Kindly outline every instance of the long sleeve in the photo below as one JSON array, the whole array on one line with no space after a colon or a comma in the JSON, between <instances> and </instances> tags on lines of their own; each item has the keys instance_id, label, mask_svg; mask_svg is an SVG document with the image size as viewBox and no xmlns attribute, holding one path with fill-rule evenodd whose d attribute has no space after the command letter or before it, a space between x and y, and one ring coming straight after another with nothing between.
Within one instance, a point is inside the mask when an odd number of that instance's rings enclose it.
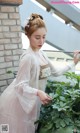
<instances>
[{"instance_id":1,"label":"long sleeve","mask_svg":"<svg viewBox=\"0 0 80 133\"><path fill-rule=\"evenodd\" d=\"M57 76L59 76L63 74L74 67L75 66L74 62L72 63L67 63L64 65L62 66L64 67L58 67L58 68L49 61L51 60L48 60L51 70L52 75Z\"/></svg>"},{"instance_id":2,"label":"long sleeve","mask_svg":"<svg viewBox=\"0 0 80 133\"><path fill-rule=\"evenodd\" d=\"M29 85L29 84L31 77L30 73L31 71L32 66L31 61L32 61L31 56L30 54L26 54L28 55L24 55L21 60L20 63L19 69L18 72L16 79L16 84L15 89L16 87L15 91L16 89L16 93L21 105L25 112L26 111L28 113L31 111L35 103L36 99L37 95L36 97L37 89L30 86Z\"/></svg>"},{"instance_id":3,"label":"long sleeve","mask_svg":"<svg viewBox=\"0 0 80 133\"><path fill-rule=\"evenodd\" d=\"M51 70L51 74L55 76L59 76L63 74L67 71L71 69L75 66L75 63L74 62L70 63L66 62L65 66L64 64L63 67L56 67L56 65L53 65L49 58L48 58L44 52L42 52L44 56L48 62L50 66Z\"/></svg>"}]
</instances>

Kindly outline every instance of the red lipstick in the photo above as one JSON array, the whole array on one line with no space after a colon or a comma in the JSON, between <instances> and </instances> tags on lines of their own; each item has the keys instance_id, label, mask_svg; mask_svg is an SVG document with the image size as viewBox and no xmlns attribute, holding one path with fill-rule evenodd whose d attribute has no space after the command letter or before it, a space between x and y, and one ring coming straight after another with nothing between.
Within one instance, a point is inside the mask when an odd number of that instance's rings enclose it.
<instances>
[{"instance_id":1,"label":"red lipstick","mask_svg":"<svg viewBox=\"0 0 80 133\"><path fill-rule=\"evenodd\" d=\"M38 47L42 47L42 45L38 45Z\"/></svg>"}]
</instances>

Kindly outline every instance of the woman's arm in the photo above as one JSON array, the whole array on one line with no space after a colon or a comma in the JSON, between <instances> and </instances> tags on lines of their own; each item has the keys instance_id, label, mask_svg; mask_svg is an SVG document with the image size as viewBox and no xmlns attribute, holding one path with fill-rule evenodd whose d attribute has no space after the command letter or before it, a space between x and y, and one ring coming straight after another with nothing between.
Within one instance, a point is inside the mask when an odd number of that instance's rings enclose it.
<instances>
[{"instance_id":1,"label":"woman's arm","mask_svg":"<svg viewBox=\"0 0 80 133\"><path fill-rule=\"evenodd\" d=\"M75 51L74 54L75 55L72 63L70 63L66 62L65 66L64 64L63 67L56 67L56 65L52 64L52 63L48 57L43 53L49 64L51 69L51 73L55 76L59 76L63 74L67 71L74 67L78 62L80 59L76 57L78 56L80 51Z\"/></svg>"},{"instance_id":2,"label":"woman's arm","mask_svg":"<svg viewBox=\"0 0 80 133\"><path fill-rule=\"evenodd\" d=\"M29 83L31 79L31 73L30 75L32 65L31 61L32 63L32 59L30 54L26 54L25 56L24 54L24 58L23 56L20 62L19 68L16 78L16 84L17 90L19 87L19 91L21 87L23 91L23 95L26 95L25 91L26 93L27 91L27 93L36 95L37 93L37 89L33 88L29 86Z\"/></svg>"},{"instance_id":3,"label":"woman's arm","mask_svg":"<svg viewBox=\"0 0 80 133\"><path fill-rule=\"evenodd\" d=\"M31 55L29 54L27 54L23 56L20 62L19 68L16 78L16 87L15 85L16 96L17 96L21 106L22 106L23 109L27 114L31 112L34 106L36 106L37 96L37 90L38 92L37 88L34 88L29 85L29 84L31 77L30 70L31 72L32 62L31 64L32 60Z\"/></svg>"}]
</instances>

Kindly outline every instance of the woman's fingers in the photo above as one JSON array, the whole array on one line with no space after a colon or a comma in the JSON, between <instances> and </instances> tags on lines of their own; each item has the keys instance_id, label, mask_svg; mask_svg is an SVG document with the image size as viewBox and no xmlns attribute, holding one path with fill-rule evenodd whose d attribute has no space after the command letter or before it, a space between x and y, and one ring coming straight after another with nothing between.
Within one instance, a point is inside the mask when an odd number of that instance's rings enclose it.
<instances>
[{"instance_id":1,"label":"woman's fingers","mask_svg":"<svg viewBox=\"0 0 80 133\"><path fill-rule=\"evenodd\" d=\"M43 106L44 105L49 103L49 101L45 101L47 100L43 101L42 102Z\"/></svg>"},{"instance_id":2,"label":"woman's fingers","mask_svg":"<svg viewBox=\"0 0 80 133\"><path fill-rule=\"evenodd\" d=\"M53 99L47 94L48 99L51 100Z\"/></svg>"},{"instance_id":3,"label":"woman's fingers","mask_svg":"<svg viewBox=\"0 0 80 133\"><path fill-rule=\"evenodd\" d=\"M78 50L76 51L74 51L74 57L77 57L77 55L80 55L80 51Z\"/></svg>"},{"instance_id":4,"label":"woman's fingers","mask_svg":"<svg viewBox=\"0 0 80 133\"><path fill-rule=\"evenodd\" d=\"M47 94L46 94L46 98L42 101L44 105L45 104L47 104L53 99Z\"/></svg>"},{"instance_id":5,"label":"woman's fingers","mask_svg":"<svg viewBox=\"0 0 80 133\"><path fill-rule=\"evenodd\" d=\"M77 64L78 62L79 60L80 62L80 50L76 50L74 53L74 63Z\"/></svg>"},{"instance_id":6,"label":"woman's fingers","mask_svg":"<svg viewBox=\"0 0 80 133\"><path fill-rule=\"evenodd\" d=\"M44 92L40 90L39 89L37 95L38 95L43 105L44 104L48 104L52 99L49 95Z\"/></svg>"}]
</instances>

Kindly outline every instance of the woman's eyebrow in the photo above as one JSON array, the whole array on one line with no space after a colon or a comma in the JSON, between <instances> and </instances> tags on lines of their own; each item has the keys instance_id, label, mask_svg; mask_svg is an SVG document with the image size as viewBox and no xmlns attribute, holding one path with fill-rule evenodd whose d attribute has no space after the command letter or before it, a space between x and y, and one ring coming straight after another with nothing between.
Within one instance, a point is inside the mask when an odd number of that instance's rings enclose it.
<instances>
[{"instance_id":1,"label":"woman's eyebrow","mask_svg":"<svg viewBox=\"0 0 80 133\"><path fill-rule=\"evenodd\" d=\"M36 37L40 37L42 35L35 35Z\"/></svg>"},{"instance_id":2,"label":"woman's eyebrow","mask_svg":"<svg viewBox=\"0 0 80 133\"><path fill-rule=\"evenodd\" d=\"M41 35L35 35L36 37L40 37ZM46 34L42 35L44 36L46 36Z\"/></svg>"}]
</instances>

